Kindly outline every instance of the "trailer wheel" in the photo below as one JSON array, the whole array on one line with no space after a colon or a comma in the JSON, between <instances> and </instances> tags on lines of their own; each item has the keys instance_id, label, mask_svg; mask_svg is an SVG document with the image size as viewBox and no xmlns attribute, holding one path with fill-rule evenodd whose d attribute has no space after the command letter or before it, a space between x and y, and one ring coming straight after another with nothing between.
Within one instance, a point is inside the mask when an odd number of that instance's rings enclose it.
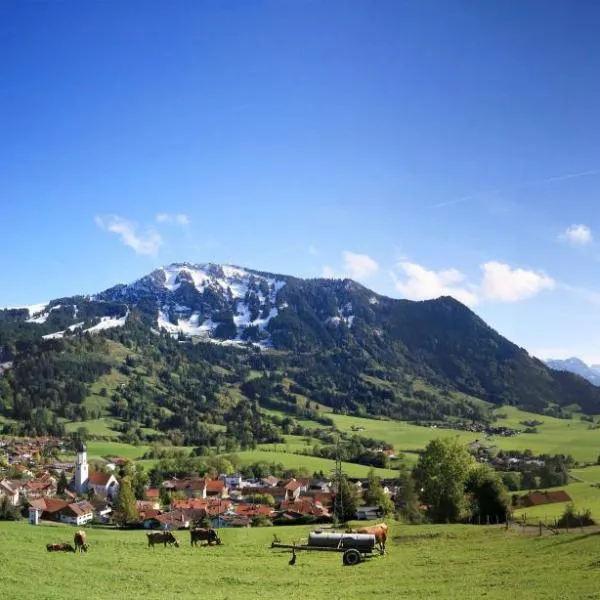
<instances>
[{"instance_id":1,"label":"trailer wheel","mask_svg":"<svg viewBox=\"0 0 600 600\"><path fill-rule=\"evenodd\" d=\"M345 551L343 555L343 564L347 566L352 566L358 564L361 560L361 556L359 551L352 548Z\"/></svg>"}]
</instances>

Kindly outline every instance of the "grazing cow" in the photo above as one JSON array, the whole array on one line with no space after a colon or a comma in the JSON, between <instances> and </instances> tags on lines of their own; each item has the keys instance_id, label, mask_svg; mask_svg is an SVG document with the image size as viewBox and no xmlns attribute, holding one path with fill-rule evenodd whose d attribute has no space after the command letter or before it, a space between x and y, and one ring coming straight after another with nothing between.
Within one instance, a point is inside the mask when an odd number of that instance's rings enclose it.
<instances>
[{"instance_id":1,"label":"grazing cow","mask_svg":"<svg viewBox=\"0 0 600 600\"><path fill-rule=\"evenodd\" d=\"M155 544L163 543L165 548L168 544L176 546L174 547L179 547L178 541L170 531L163 531L157 532L147 533L148 542L148 546L154 547Z\"/></svg>"},{"instance_id":2,"label":"grazing cow","mask_svg":"<svg viewBox=\"0 0 600 600\"><path fill-rule=\"evenodd\" d=\"M65 543L58 544L47 544L46 547L48 552L75 552L75 548L71 544Z\"/></svg>"},{"instance_id":3,"label":"grazing cow","mask_svg":"<svg viewBox=\"0 0 600 600\"><path fill-rule=\"evenodd\" d=\"M196 546L198 541L207 541L209 546L215 543L219 545L222 543L220 538L215 530L211 528L195 528L190 530L190 541L192 546Z\"/></svg>"},{"instance_id":4,"label":"grazing cow","mask_svg":"<svg viewBox=\"0 0 600 600\"><path fill-rule=\"evenodd\" d=\"M87 536L86 532L82 530L77 530L74 535L74 542L76 551L83 552L87 552L88 548L87 540Z\"/></svg>"},{"instance_id":5,"label":"grazing cow","mask_svg":"<svg viewBox=\"0 0 600 600\"><path fill-rule=\"evenodd\" d=\"M367 527L362 527L353 531L357 533L362 533L371 534L375 535L376 541L382 554L385 553L385 547L387 538L388 526L384 523L379 523L381 524Z\"/></svg>"}]
</instances>

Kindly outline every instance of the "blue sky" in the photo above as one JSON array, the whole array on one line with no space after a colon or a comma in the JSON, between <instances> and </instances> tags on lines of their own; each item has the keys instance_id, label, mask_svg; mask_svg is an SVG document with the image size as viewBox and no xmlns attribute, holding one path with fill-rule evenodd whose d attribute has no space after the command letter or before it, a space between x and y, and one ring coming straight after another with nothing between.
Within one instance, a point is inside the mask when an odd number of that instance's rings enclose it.
<instances>
[{"instance_id":1,"label":"blue sky","mask_svg":"<svg viewBox=\"0 0 600 600\"><path fill-rule=\"evenodd\" d=\"M597 276L600 258L600 211L596 210L600 186L600 78L600 5L593 1L509 0L502 2L427 0L257 0L152 2L8 1L1 3L0 90L0 247L3 276L0 305L19 305L76 293L92 293L141 276L158 265L176 261L223 262L301 276L351 276L384 295L420 299L450 294L465 302L503 334L541 357L578 355L591 362L600 362L600 283Z\"/></svg>"}]
</instances>

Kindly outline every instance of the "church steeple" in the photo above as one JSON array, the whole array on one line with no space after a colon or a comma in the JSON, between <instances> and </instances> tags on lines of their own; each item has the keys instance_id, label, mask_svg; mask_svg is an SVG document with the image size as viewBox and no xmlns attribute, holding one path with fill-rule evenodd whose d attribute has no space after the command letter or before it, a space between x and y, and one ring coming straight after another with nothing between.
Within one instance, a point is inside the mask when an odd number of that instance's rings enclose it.
<instances>
[{"instance_id":1,"label":"church steeple","mask_svg":"<svg viewBox=\"0 0 600 600\"><path fill-rule=\"evenodd\" d=\"M74 480L75 490L78 494L82 494L87 491L88 483L88 473L87 448L83 442L79 442L76 449L77 453L75 468L75 476Z\"/></svg>"}]
</instances>

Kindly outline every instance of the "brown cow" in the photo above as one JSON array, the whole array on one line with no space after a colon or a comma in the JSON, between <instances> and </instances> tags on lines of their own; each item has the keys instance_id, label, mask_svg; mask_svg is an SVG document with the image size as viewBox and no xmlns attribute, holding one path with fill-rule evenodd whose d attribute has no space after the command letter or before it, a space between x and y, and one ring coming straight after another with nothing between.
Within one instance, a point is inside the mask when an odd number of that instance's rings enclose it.
<instances>
[{"instance_id":1,"label":"brown cow","mask_svg":"<svg viewBox=\"0 0 600 600\"><path fill-rule=\"evenodd\" d=\"M167 543L179 547L178 541L170 531L161 531L159 532L155 532L147 533L148 542L148 546L153 546L158 543L163 543L165 548L167 545Z\"/></svg>"},{"instance_id":2,"label":"brown cow","mask_svg":"<svg viewBox=\"0 0 600 600\"><path fill-rule=\"evenodd\" d=\"M195 528L190 530L190 541L192 546L196 546L198 541L207 541L208 545L211 545L215 543L219 545L222 543L220 538L215 530L211 528Z\"/></svg>"},{"instance_id":3,"label":"brown cow","mask_svg":"<svg viewBox=\"0 0 600 600\"><path fill-rule=\"evenodd\" d=\"M75 550L81 552L87 552L88 548L87 540L87 536L86 532L82 530L75 531L74 538Z\"/></svg>"},{"instance_id":4,"label":"brown cow","mask_svg":"<svg viewBox=\"0 0 600 600\"><path fill-rule=\"evenodd\" d=\"M75 550L71 544L65 543L58 544L47 544L46 547L48 552L75 552Z\"/></svg>"},{"instance_id":5,"label":"brown cow","mask_svg":"<svg viewBox=\"0 0 600 600\"><path fill-rule=\"evenodd\" d=\"M375 535L376 541L382 554L385 553L385 548L387 537L388 527L385 523L381 523L373 526L363 527L353 531L357 533L362 533L371 534Z\"/></svg>"}]
</instances>

